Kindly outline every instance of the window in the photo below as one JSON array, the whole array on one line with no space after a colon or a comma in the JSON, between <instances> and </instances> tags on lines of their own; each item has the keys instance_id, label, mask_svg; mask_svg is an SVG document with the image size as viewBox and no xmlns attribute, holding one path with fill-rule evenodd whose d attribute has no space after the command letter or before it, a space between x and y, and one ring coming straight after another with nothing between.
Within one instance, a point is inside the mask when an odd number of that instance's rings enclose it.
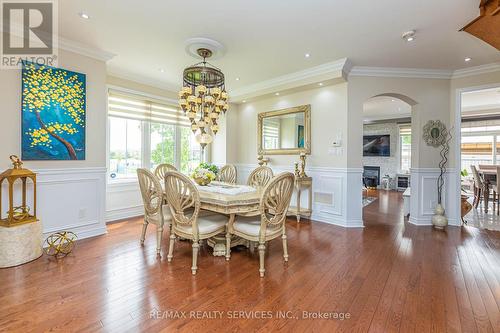
<instances>
[{"instance_id":1,"label":"window","mask_svg":"<svg viewBox=\"0 0 500 333\"><path fill-rule=\"evenodd\" d=\"M180 172L189 173L201 162L201 150L199 145L195 140L194 135L190 129L190 122L177 107L171 106L166 102L149 99L138 95L127 94L110 89L108 99L109 139L109 178L114 179L134 179L136 175L136 169L140 167L152 169L163 163L173 164Z\"/></svg>"},{"instance_id":2,"label":"window","mask_svg":"<svg viewBox=\"0 0 500 333\"><path fill-rule=\"evenodd\" d=\"M160 164L167 163L175 165L176 145L176 126L168 124L158 123L150 123L150 137L151 157L150 168L156 168Z\"/></svg>"},{"instance_id":3,"label":"window","mask_svg":"<svg viewBox=\"0 0 500 333\"><path fill-rule=\"evenodd\" d=\"M500 148L500 120L467 120L462 122L461 131L461 170L466 169L470 174L472 165L487 164L498 164Z\"/></svg>"},{"instance_id":4,"label":"window","mask_svg":"<svg viewBox=\"0 0 500 333\"><path fill-rule=\"evenodd\" d=\"M263 122L263 139L264 149L278 149L280 146L279 137L280 139L280 123L279 119L266 118Z\"/></svg>"},{"instance_id":5,"label":"window","mask_svg":"<svg viewBox=\"0 0 500 333\"><path fill-rule=\"evenodd\" d=\"M400 149L400 170L403 172L408 172L411 167L411 125L401 125L399 131L399 135L400 141L399 139Z\"/></svg>"},{"instance_id":6,"label":"window","mask_svg":"<svg viewBox=\"0 0 500 333\"><path fill-rule=\"evenodd\" d=\"M141 146L142 126L141 121L137 120L110 117L109 122L110 134L109 153L109 167L111 178L126 178L134 176L137 168L141 166Z\"/></svg>"}]
</instances>

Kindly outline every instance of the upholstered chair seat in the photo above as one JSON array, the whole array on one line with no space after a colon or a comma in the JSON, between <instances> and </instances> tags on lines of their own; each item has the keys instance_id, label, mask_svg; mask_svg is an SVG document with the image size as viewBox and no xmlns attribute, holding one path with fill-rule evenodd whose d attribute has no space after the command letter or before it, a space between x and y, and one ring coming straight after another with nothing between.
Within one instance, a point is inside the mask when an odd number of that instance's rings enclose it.
<instances>
[{"instance_id":1,"label":"upholstered chair seat","mask_svg":"<svg viewBox=\"0 0 500 333\"><path fill-rule=\"evenodd\" d=\"M163 219L165 223L166 226L170 226L172 217L168 205L163 205L162 209ZM158 224L161 216L160 213L156 213L158 214L151 215L149 216L149 220L151 223Z\"/></svg>"},{"instance_id":2,"label":"upholstered chair seat","mask_svg":"<svg viewBox=\"0 0 500 333\"><path fill-rule=\"evenodd\" d=\"M226 216L213 213L211 214L208 212L202 216L198 214L198 229L200 234L205 234L212 233L225 227L228 220ZM188 225L178 225L177 228L179 230L188 233L192 233L192 226Z\"/></svg>"},{"instance_id":3,"label":"upholstered chair seat","mask_svg":"<svg viewBox=\"0 0 500 333\"><path fill-rule=\"evenodd\" d=\"M261 216L247 217L239 217L239 215L233 224L234 231L253 237L259 237L260 232L261 228ZM266 237L274 236L276 234L279 236L282 231L281 226L268 226L265 230Z\"/></svg>"}]
</instances>

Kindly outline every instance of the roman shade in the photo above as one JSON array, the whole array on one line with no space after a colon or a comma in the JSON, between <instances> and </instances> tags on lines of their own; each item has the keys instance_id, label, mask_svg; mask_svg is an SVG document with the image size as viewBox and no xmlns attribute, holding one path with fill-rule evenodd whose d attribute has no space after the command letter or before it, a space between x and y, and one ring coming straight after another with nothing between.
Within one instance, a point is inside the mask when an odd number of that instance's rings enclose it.
<instances>
[{"instance_id":1,"label":"roman shade","mask_svg":"<svg viewBox=\"0 0 500 333\"><path fill-rule=\"evenodd\" d=\"M189 127L191 124L188 118L183 113L180 108L173 104L167 102L132 94L110 89L108 92L108 116L116 117L160 123L185 126Z\"/></svg>"}]
</instances>

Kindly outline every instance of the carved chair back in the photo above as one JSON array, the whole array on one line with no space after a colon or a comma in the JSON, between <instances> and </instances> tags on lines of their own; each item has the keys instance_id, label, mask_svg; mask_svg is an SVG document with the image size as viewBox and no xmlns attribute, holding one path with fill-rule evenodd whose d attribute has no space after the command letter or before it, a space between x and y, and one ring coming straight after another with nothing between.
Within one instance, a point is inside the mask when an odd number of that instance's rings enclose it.
<instances>
[{"instance_id":1,"label":"carved chair back","mask_svg":"<svg viewBox=\"0 0 500 333\"><path fill-rule=\"evenodd\" d=\"M219 181L234 184L236 183L237 174L236 167L233 165L226 165L219 170L218 179Z\"/></svg>"},{"instance_id":2,"label":"carved chair back","mask_svg":"<svg viewBox=\"0 0 500 333\"><path fill-rule=\"evenodd\" d=\"M157 166L154 172L156 177L158 178L160 182L163 182L165 178L165 173L169 172L170 171L177 171L176 167L170 164L166 163L165 163Z\"/></svg>"},{"instance_id":3,"label":"carved chair back","mask_svg":"<svg viewBox=\"0 0 500 333\"><path fill-rule=\"evenodd\" d=\"M193 230L198 230L197 225L197 219L200 208L200 199L198 190L190 178L176 171L171 171L166 173L165 174L165 194L166 200L170 208L172 217L172 223L174 228L180 225L187 226L189 225L193 226Z\"/></svg>"},{"instance_id":4,"label":"carved chair back","mask_svg":"<svg viewBox=\"0 0 500 333\"><path fill-rule=\"evenodd\" d=\"M153 174L153 173L146 169L138 168L137 173L140 189L144 205L145 212L146 218L161 213L163 199L163 193L161 185L159 181Z\"/></svg>"},{"instance_id":5,"label":"carved chair back","mask_svg":"<svg viewBox=\"0 0 500 333\"><path fill-rule=\"evenodd\" d=\"M484 183L483 179L480 175L476 167L477 166L472 165L471 168L473 176L474 183L475 187L482 189L484 187Z\"/></svg>"},{"instance_id":6,"label":"carved chair back","mask_svg":"<svg viewBox=\"0 0 500 333\"><path fill-rule=\"evenodd\" d=\"M269 181L273 178L273 172L271 168L266 166L261 166L253 170L249 176L247 181L247 185L256 187L258 186L262 187L266 186Z\"/></svg>"},{"instance_id":7,"label":"carved chair back","mask_svg":"<svg viewBox=\"0 0 500 333\"><path fill-rule=\"evenodd\" d=\"M273 178L265 187L260 202L260 207L261 223L260 236L261 240L264 240L266 233L266 227L278 228L284 224L292 195L295 176L289 172L284 172Z\"/></svg>"}]
</instances>

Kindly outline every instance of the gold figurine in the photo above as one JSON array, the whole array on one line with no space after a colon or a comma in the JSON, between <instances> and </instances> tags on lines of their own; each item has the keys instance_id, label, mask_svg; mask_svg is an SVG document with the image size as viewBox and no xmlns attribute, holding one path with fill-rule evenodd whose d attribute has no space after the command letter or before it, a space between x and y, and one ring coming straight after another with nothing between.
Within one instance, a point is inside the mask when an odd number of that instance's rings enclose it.
<instances>
[{"instance_id":1,"label":"gold figurine","mask_svg":"<svg viewBox=\"0 0 500 333\"><path fill-rule=\"evenodd\" d=\"M306 155L305 153L301 153L300 155L301 165L300 170L299 177L307 177L306 172L305 174L306 160Z\"/></svg>"},{"instance_id":2,"label":"gold figurine","mask_svg":"<svg viewBox=\"0 0 500 333\"><path fill-rule=\"evenodd\" d=\"M298 166L298 162L295 162L294 165L294 173L295 177L299 177L300 175L299 167Z\"/></svg>"}]
</instances>

